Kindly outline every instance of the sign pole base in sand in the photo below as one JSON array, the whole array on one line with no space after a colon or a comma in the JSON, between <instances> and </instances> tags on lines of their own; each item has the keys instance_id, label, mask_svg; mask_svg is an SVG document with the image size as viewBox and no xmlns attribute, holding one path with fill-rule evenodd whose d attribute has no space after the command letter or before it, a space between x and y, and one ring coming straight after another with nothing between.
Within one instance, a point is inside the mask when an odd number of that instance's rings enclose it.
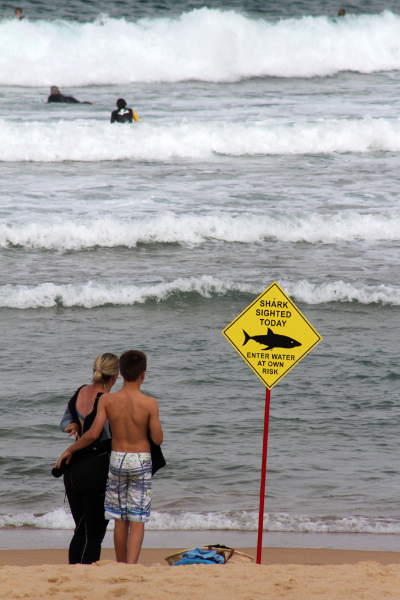
<instances>
[{"instance_id":1,"label":"sign pole base in sand","mask_svg":"<svg viewBox=\"0 0 400 600\"><path fill-rule=\"evenodd\" d=\"M270 404L270 390L266 387L265 413L264 420L264 430L263 445L262 458L261 481L260 496L259 519L258 533L257 552L256 564L261 564L262 548L263 525L264 515L264 504L265 496L266 474L267 453L268 441L269 416Z\"/></svg>"}]
</instances>

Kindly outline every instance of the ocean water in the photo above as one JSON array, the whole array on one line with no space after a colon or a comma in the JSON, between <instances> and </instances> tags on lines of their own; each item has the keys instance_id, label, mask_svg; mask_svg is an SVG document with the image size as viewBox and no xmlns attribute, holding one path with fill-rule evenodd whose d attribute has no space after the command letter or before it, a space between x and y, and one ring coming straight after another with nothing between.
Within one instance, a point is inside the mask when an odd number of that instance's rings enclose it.
<instances>
[{"instance_id":1,"label":"ocean water","mask_svg":"<svg viewBox=\"0 0 400 600\"><path fill-rule=\"evenodd\" d=\"M148 528L154 531L223 530L257 532L265 389L263 385L221 335L221 330L276 279L324 340L272 390L265 509L265 531L273 533L366 534L393 535L400 533L399 402L400 264L400 18L394 2L352 3L345 18L336 18L338 3L232 1L228 6L219 2L90 2L75 0L61 7L45 1L21 3L26 19L15 22L11 5L0 14L0 300L1 358L0 527L52 531L73 528L61 482L50 477L51 466L69 442L58 426L67 402L77 387L90 380L93 359L101 352L140 348L148 354L149 367L143 390L159 399L167 467L154 478L153 514ZM124 97L142 120L131 126L111 126L108 119L118 97ZM50 85L96 105L46 105Z\"/></svg>"}]
</instances>

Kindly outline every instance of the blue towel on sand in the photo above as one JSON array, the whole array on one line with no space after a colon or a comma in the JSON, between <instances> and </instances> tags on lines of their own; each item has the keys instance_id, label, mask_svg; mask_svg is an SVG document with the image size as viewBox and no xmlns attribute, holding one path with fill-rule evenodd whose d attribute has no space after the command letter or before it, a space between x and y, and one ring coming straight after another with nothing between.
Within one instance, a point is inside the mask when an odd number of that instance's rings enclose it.
<instances>
[{"instance_id":1,"label":"blue towel on sand","mask_svg":"<svg viewBox=\"0 0 400 600\"><path fill-rule=\"evenodd\" d=\"M213 550L203 550L200 548L196 548L186 552L182 554L182 560L175 562L172 566L178 565L199 564L217 564L224 563L224 558L215 551Z\"/></svg>"}]
</instances>

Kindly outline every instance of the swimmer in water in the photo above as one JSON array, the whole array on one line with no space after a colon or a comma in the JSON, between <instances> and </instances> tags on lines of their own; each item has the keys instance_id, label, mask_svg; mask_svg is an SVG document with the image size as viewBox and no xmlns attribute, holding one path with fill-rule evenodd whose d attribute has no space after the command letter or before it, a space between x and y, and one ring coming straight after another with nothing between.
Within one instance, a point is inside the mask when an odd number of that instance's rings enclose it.
<instances>
[{"instance_id":1,"label":"swimmer in water","mask_svg":"<svg viewBox=\"0 0 400 600\"><path fill-rule=\"evenodd\" d=\"M90 104L94 105L95 103L84 101L86 102L81 102L73 97L71 96L66 96L62 94L57 86L51 86L51 94L48 98L47 103L67 103L76 104L80 103L85 104Z\"/></svg>"},{"instance_id":2,"label":"swimmer in water","mask_svg":"<svg viewBox=\"0 0 400 600\"><path fill-rule=\"evenodd\" d=\"M110 122L112 123L116 122L121 123L132 123L133 120L139 122L140 120L136 113L130 108L126 108L126 102L123 98L119 98L116 103L118 108L111 113L111 118Z\"/></svg>"},{"instance_id":3,"label":"swimmer in water","mask_svg":"<svg viewBox=\"0 0 400 600\"><path fill-rule=\"evenodd\" d=\"M338 12L338 16L340 17L345 16L346 12L344 8L340 8Z\"/></svg>"},{"instance_id":4,"label":"swimmer in water","mask_svg":"<svg viewBox=\"0 0 400 600\"><path fill-rule=\"evenodd\" d=\"M24 17L22 13L22 9L19 7L18 6L15 10L15 14L16 18L20 20L24 19Z\"/></svg>"}]
</instances>

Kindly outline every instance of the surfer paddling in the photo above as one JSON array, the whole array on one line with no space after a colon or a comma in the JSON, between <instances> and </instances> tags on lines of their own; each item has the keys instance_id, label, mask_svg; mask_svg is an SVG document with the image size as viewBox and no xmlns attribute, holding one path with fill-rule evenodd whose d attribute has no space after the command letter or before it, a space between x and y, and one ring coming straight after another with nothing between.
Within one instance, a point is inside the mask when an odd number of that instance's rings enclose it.
<instances>
[{"instance_id":1,"label":"surfer paddling","mask_svg":"<svg viewBox=\"0 0 400 600\"><path fill-rule=\"evenodd\" d=\"M159 446L163 441L163 433L159 417L158 403L154 398L146 396L139 389L144 380L147 362L146 355L142 352L133 349L123 354L120 358L120 372L124 380L122 389L114 393L103 394L99 400L96 419L90 429L76 442L63 453L56 465L60 467L63 460L69 463L74 452L87 446L98 438L108 417L112 432L112 449L110 463L108 484L105 501L105 519L115 519L114 542L117 561L132 564L137 564L144 536L144 524L150 517L152 478L152 464L149 437Z\"/></svg>"},{"instance_id":2,"label":"surfer paddling","mask_svg":"<svg viewBox=\"0 0 400 600\"><path fill-rule=\"evenodd\" d=\"M79 104L77 103L86 104L90 104L94 105L96 103L86 101L82 102L71 96L66 96L62 94L57 86L51 86L51 93L47 100L47 103L60 103Z\"/></svg>"}]
</instances>

